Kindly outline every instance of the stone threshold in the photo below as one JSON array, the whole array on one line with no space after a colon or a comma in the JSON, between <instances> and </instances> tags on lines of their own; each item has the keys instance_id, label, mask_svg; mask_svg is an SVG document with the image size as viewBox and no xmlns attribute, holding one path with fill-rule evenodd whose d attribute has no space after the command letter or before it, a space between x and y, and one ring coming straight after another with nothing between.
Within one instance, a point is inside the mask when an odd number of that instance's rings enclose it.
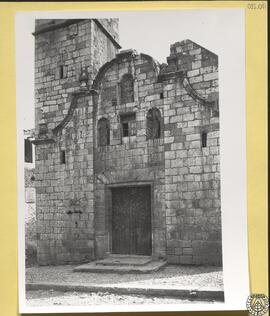
<instances>
[{"instance_id":1,"label":"stone threshold","mask_svg":"<svg viewBox=\"0 0 270 316\"><path fill-rule=\"evenodd\" d=\"M135 266L141 266L146 265L152 261L153 261L152 257L150 256L129 255L120 255L110 254L109 256L104 259L103 259L96 261L96 265L109 266L130 266L128 265Z\"/></svg>"},{"instance_id":2,"label":"stone threshold","mask_svg":"<svg viewBox=\"0 0 270 316\"><path fill-rule=\"evenodd\" d=\"M73 270L75 272L86 272L101 273L105 272L110 273L145 273L156 272L167 264L165 261L153 261L152 257L140 256L118 256L113 255L101 260L95 261L75 267Z\"/></svg>"}]
</instances>

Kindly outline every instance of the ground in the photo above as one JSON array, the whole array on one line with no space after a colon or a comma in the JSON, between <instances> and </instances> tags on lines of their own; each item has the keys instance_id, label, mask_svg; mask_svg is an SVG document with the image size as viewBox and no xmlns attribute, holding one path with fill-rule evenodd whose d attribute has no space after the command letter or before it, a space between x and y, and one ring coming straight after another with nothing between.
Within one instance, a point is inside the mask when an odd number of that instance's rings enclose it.
<instances>
[{"instance_id":1,"label":"ground","mask_svg":"<svg viewBox=\"0 0 270 316\"><path fill-rule=\"evenodd\" d=\"M210 267L198 266L176 266L170 265L156 272L144 274L129 274L107 273L91 273L73 272L74 265L68 265L66 266L55 266L31 267L26 269L26 278L27 282L39 282L70 283L98 285L119 285L128 287L131 286L155 286L155 285L173 288L190 288L194 289L205 288L216 288L223 291L223 283L222 268L209 266Z\"/></svg>"},{"instance_id":2,"label":"ground","mask_svg":"<svg viewBox=\"0 0 270 316\"><path fill-rule=\"evenodd\" d=\"M31 306L66 305L89 305L93 304L97 305L138 304L179 304L192 302L187 297L167 296L157 296L152 294L145 296L141 289L168 290L173 290L204 291L206 290L216 292L223 291L223 276L221 267L204 266L176 266L170 265L156 272L144 274L94 273L73 272L74 265L66 266L50 266L40 267L34 266L26 269L26 284L47 284L47 288L36 288L36 291L28 290L26 294L27 304ZM98 287L94 292L90 291L86 293L85 289L77 291L73 285L79 285L93 287L103 286L102 292ZM67 285L68 289L62 290L56 287L53 291L48 284L54 284ZM216 300L209 297L203 302L212 302ZM140 290L138 292L127 292L135 288ZM197 297L196 302L201 302L201 298ZM117 293L111 290L116 287ZM118 292L118 287L123 290Z\"/></svg>"},{"instance_id":3,"label":"ground","mask_svg":"<svg viewBox=\"0 0 270 316\"><path fill-rule=\"evenodd\" d=\"M149 297L141 295L117 295L109 293L93 293L71 292L65 292L65 293L57 291L42 291L29 291L26 296L27 300L29 306L47 306L49 305L72 306L107 305L128 305L135 304L139 305L146 304L181 304L190 303L190 300L186 300L174 298L164 297ZM196 303L209 303L209 301L196 301Z\"/></svg>"}]
</instances>

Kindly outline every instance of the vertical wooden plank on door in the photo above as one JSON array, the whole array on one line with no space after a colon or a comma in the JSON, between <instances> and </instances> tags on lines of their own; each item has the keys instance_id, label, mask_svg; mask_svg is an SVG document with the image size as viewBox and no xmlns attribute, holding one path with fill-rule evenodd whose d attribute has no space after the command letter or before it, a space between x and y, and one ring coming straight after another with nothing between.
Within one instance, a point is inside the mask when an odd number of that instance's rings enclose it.
<instances>
[{"instance_id":1,"label":"vertical wooden plank on door","mask_svg":"<svg viewBox=\"0 0 270 316\"><path fill-rule=\"evenodd\" d=\"M126 188L118 188L116 189L112 189L112 252L116 254L128 254L130 251L130 227L129 229L130 223L130 218L128 200L126 197Z\"/></svg>"},{"instance_id":2,"label":"vertical wooden plank on door","mask_svg":"<svg viewBox=\"0 0 270 316\"><path fill-rule=\"evenodd\" d=\"M121 187L112 189L112 252L117 254L151 255L152 250L151 225L151 195L150 186L134 186L130 187Z\"/></svg>"}]
</instances>

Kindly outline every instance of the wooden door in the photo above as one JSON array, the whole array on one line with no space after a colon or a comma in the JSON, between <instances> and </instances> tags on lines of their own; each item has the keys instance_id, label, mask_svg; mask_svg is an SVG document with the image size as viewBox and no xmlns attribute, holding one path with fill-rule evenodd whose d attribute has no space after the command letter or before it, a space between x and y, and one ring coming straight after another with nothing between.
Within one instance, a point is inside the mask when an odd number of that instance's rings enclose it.
<instances>
[{"instance_id":1,"label":"wooden door","mask_svg":"<svg viewBox=\"0 0 270 316\"><path fill-rule=\"evenodd\" d=\"M152 244L151 235L151 197L150 186L135 186L131 187L112 188L112 252L115 254L151 255L152 249L151 242Z\"/></svg>"}]
</instances>

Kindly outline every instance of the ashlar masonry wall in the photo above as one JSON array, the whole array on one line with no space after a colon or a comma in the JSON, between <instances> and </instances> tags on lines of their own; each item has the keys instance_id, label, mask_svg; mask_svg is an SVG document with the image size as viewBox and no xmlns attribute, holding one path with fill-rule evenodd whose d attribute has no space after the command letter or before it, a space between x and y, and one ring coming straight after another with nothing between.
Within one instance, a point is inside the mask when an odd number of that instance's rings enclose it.
<instances>
[{"instance_id":1,"label":"ashlar masonry wall","mask_svg":"<svg viewBox=\"0 0 270 316\"><path fill-rule=\"evenodd\" d=\"M222 264L221 228L220 189L219 140L218 83L218 60L217 56L189 40L171 45L171 54L167 61L169 65L162 74L165 79L169 67L179 70L179 77L163 81L164 97L164 120L165 174L166 217L167 237L167 257L169 262L184 264Z\"/></svg>"},{"instance_id":2,"label":"ashlar masonry wall","mask_svg":"<svg viewBox=\"0 0 270 316\"><path fill-rule=\"evenodd\" d=\"M48 264L78 262L89 260L94 258L93 196L93 170L92 117L92 109L88 106L89 100L89 96L83 96L78 99L77 107L73 114L72 118L64 129L59 132L57 136L57 141L38 145L36 160L37 221L38 243L38 260L39 264Z\"/></svg>"}]
</instances>

